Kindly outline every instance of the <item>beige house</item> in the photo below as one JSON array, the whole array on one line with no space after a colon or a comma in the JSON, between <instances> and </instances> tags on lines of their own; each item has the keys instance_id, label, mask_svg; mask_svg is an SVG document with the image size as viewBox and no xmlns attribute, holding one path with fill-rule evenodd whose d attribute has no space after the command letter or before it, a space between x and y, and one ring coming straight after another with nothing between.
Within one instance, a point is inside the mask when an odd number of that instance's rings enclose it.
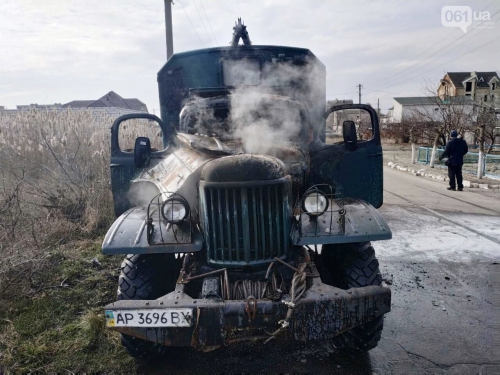
<instances>
[{"instance_id":1,"label":"beige house","mask_svg":"<svg viewBox=\"0 0 500 375\"><path fill-rule=\"evenodd\" d=\"M497 72L448 72L440 82L437 92L438 95L443 101L450 97L461 96L470 97L476 104L486 108L490 108L496 111L500 112L500 78Z\"/></svg>"}]
</instances>

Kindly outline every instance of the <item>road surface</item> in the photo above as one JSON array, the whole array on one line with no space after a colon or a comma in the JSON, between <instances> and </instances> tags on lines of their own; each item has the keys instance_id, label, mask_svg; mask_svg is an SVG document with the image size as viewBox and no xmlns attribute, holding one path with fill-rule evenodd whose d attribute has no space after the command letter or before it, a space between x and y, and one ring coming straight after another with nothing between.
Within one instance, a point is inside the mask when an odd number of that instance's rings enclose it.
<instances>
[{"instance_id":1,"label":"road surface","mask_svg":"<svg viewBox=\"0 0 500 375\"><path fill-rule=\"evenodd\" d=\"M338 353L326 343L279 345L275 343L246 345L225 348L209 353L199 353L190 349L173 349L166 358L153 362L144 363L140 370L151 373L294 373L337 374L500 374L500 333L497 328L500 316L499 298L494 299L494 285L498 286L500 271L500 192L472 190L453 192L446 190L446 183L418 177L384 167L385 202L380 211L393 230L393 240L374 243L384 279L392 286L392 310L385 318L383 335L378 347L366 354L355 356Z\"/></svg>"}]
</instances>

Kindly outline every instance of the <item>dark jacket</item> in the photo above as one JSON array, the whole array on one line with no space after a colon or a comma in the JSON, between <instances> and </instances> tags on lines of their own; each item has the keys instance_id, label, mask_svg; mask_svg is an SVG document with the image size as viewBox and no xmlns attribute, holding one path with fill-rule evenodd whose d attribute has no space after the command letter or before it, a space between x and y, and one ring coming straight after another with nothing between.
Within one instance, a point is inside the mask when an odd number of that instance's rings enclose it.
<instances>
[{"instance_id":1,"label":"dark jacket","mask_svg":"<svg viewBox=\"0 0 500 375\"><path fill-rule=\"evenodd\" d=\"M463 166L463 156L468 153L468 147L466 141L460 138L452 138L446 145L445 149L443 153L440 158L440 160L444 158L449 158L450 164L448 165L455 166Z\"/></svg>"}]
</instances>

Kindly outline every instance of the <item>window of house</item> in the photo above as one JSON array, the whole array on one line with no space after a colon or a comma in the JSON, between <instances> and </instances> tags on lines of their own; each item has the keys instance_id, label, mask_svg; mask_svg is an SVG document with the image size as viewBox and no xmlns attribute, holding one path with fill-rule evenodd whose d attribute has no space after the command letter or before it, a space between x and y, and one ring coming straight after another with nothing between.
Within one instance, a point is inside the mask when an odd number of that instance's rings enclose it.
<instances>
[{"instance_id":1,"label":"window of house","mask_svg":"<svg viewBox=\"0 0 500 375\"><path fill-rule=\"evenodd\" d=\"M471 97L471 94L469 93L467 94L464 95L470 97Z\"/></svg>"},{"instance_id":2,"label":"window of house","mask_svg":"<svg viewBox=\"0 0 500 375\"><path fill-rule=\"evenodd\" d=\"M440 109L437 107L436 106L435 111L438 111Z\"/></svg>"},{"instance_id":3,"label":"window of house","mask_svg":"<svg viewBox=\"0 0 500 375\"><path fill-rule=\"evenodd\" d=\"M495 90L496 83L492 83L492 90Z\"/></svg>"},{"instance_id":4,"label":"window of house","mask_svg":"<svg viewBox=\"0 0 500 375\"><path fill-rule=\"evenodd\" d=\"M472 82L467 82L466 85L466 91L471 91L472 89Z\"/></svg>"},{"instance_id":5,"label":"window of house","mask_svg":"<svg viewBox=\"0 0 500 375\"><path fill-rule=\"evenodd\" d=\"M491 100L493 103L495 96L494 95L491 95Z\"/></svg>"},{"instance_id":6,"label":"window of house","mask_svg":"<svg viewBox=\"0 0 500 375\"><path fill-rule=\"evenodd\" d=\"M484 102L487 102L488 97L486 94L484 97Z\"/></svg>"}]
</instances>

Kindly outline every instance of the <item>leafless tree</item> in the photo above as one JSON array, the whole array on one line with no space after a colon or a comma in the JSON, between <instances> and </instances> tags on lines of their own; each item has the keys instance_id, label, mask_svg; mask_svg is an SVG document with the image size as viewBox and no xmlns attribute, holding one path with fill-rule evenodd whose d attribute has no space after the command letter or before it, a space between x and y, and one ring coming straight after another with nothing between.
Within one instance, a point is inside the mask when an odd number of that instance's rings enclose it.
<instances>
[{"instance_id":1,"label":"leafless tree","mask_svg":"<svg viewBox=\"0 0 500 375\"><path fill-rule=\"evenodd\" d=\"M395 135L405 143L410 143L412 152L411 161L414 165L417 161L417 143L426 140L426 134L428 134L430 129L434 126L434 122L430 122L426 119L416 115L412 113L413 114L408 114L403 117L401 123L397 125L397 130Z\"/></svg>"},{"instance_id":2,"label":"leafless tree","mask_svg":"<svg viewBox=\"0 0 500 375\"><path fill-rule=\"evenodd\" d=\"M474 133L475 139L479 145L478 166L477 177L481 179L484 174L484 156L485 150L484 146L486 142L490 144L486 153L491 153L494 145L496 136L496 132L495 128L497 123L496 115L493 110L481 105L482 106L478 106L478 112L476 124L476 128Z\"/></svg>"},{"instance_id":3,"label":"leafless tree","mask_svg":"<svg viewBox=\"0 0 500 375\"><path fill-rule=\"evenodd\" d=\"M371 138L373 133L372 130L372 124L371 119L366 111L362 110L364 111L361 111L361 115L360 120L359 118L357 122L358 124L358 138L361 140L365 139L366 140Z\"/></svg>"},{"instance_id":4,"label":"leafless tree","mask_svg":"<svg viewBox=\"0 0 500 375\"><path fill-rule=\"evenodd\" d=\"M459 134L465 134L465 132L473 131L475 127L475 116L473 103L470 102L469 98L461 97L450 97L443 100L436 96L431 96L426 98L422 105L413 107L411 111L411 117L415 120L426 124L424 131L427 137L432 141L433 148L429 167L433 168L435 163L437 146L445 144L451 130L457 130ZM428 92L434 92L429 89Z\"/></svg>"},{"instance_id":5,"label":"leafless tree","mask_svg":"<svg viewBox=\"0 0 500 375\"><path fill-rule=\"evenodd\" d=\"M476 139L479 143L480 137L481 128L485 129L484 130L484 143L489 145L486 153L489 154L492 152L496 137L496 132L495 128L498 126L499 122L497 116L493 111L480 109L477 118L477 127L474 133ZM481 149L481 143L480 146Z\"/></svg>"}]
</instances>

